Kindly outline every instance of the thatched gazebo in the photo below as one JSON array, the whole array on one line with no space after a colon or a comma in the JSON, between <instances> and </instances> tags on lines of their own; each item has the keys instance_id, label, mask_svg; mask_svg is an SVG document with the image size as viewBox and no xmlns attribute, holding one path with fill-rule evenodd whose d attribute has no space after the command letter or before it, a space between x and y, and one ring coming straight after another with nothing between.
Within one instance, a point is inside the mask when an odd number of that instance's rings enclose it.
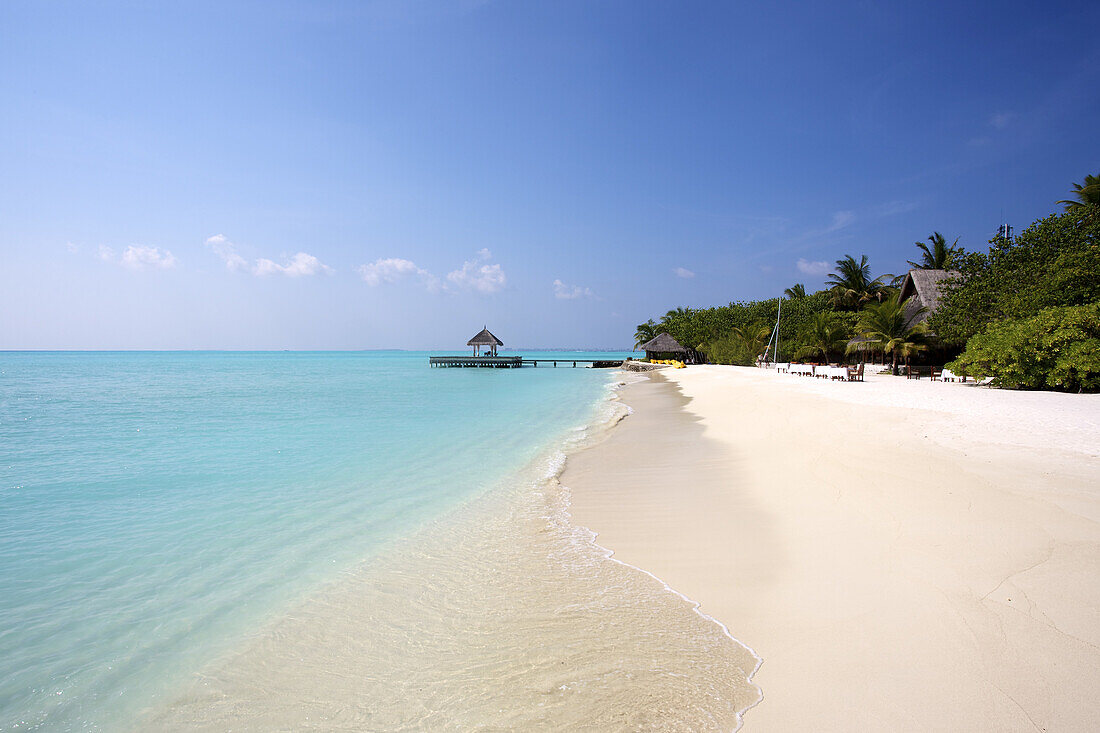
<instances>
[{"instance_id":1,"label":"thatched gazebo","mask_svg":"<svg viewBox=\"0 0 1100 733\"><path fill-rule=\"evenodd\" d=\"M640 348L646 352L646 358L650 360L659 359L683 359L689 351L677 342L674 338L663 332L653 339L640 346Z\"/></svg>"},{"instance_id":2,"label":"thatched gazebo","mask_svg":"<svg viewBox=\"0 0 1100 733\"><path fill-rule=\"evenodd\" d=\"M504 346L503 342L485 328L468 341L466 345L474 347L474 356L480 356L480 350L482 346L490 347L487 355L493 357L497 356L497 346Z\"/></svg>"},{"instance_id":3,"label":"thatched gazebo","mask_svg":"<svg viewBox=\"0 0 1100 733\"><path fill-rule=\"evenodd\" d=\"M905 304L905 315L912 325L927 320L938 308L942 300L943 286L949 279L959 277L960 272L952 270L924 269L911 269L905 277L899 292L899 301ZM923 308L925 313L918 313Z\"/></svg>"}]
</instances>

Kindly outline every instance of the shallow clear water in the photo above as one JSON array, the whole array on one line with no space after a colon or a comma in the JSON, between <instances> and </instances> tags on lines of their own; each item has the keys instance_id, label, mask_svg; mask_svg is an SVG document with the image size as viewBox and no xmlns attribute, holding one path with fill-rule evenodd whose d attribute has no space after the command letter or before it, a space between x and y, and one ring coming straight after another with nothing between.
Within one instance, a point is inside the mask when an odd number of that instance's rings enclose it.
<instances>
[{"instance_id":1,"label":"shallow clear water","mask_svg":"<svg viewBox=\"0 0 1100 733\"><path fill-rule=\"evenodd\" d=\"M611 371L563 368L510 370L428 369L425 353L0 353L0 729L46 729L338 727L430 728L515 727L536 722L614 727L693 721L727 729L756 693L743 679L752 661L739 646L649 576L606 560L583 531L569 525L552 479L561 442L584 439L577 426L606 418ZM700 715L661 717L668 707Z\"/></svg>"}]
</instances>

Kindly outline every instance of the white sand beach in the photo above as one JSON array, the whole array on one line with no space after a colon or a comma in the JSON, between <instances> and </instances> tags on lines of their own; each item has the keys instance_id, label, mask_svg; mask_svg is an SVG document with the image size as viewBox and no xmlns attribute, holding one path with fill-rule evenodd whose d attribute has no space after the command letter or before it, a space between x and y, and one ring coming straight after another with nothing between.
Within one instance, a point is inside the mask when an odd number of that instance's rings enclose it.
<instances>
[{"instance_id":1,"label":"white sand beach","mask_svg":"<svg viewBox=\"0 0 1100 733\"><path fill-rule=\"evenodd\" d=\"M570 458L561 482L572 490L574 520L594 530L618 559L652 572L692 599L764 659L755 679L765 699L745 715L744 731L1079 731L1100 729L1100 399L1100 395L1025 393L876 375L861 383L828 382L749 368L698 366L668 371L623 389L623 400L636 410L604 442Z\"/></svg>"}]
</instances>

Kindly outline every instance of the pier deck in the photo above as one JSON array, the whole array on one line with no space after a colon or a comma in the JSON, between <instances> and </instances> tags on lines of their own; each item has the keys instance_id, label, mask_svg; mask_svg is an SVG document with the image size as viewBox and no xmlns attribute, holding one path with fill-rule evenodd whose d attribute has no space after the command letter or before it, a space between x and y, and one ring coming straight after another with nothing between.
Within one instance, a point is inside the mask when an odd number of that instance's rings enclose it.
<instances>
[{"instance_id":1,"label":"pier deck","mask_svg":"<svg viewBox=\"0 0 1100 733\"><path fill-rule=\"evenodd\" d=\"M540 365L551 365L554 369L559 365L576 368L580 365L592 368L612 368L621 366L624 360L614 359L605 360L564 358L560 359L530 359L518 356L429 356L430 367L493 368L518 368L527 366L536 367Z\"/></svg>"}]
</instances>

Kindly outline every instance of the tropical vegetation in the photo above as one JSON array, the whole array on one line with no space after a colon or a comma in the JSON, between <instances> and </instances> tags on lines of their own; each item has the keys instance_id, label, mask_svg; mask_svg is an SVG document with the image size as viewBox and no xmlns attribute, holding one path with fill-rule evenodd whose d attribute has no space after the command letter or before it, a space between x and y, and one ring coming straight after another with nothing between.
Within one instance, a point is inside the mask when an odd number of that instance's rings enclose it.
<instances>
[{"instance_id":1,"label":"tropical vegetation","mask_svg":"<svg viewBox=\"0 0 1100 733\"><path fill-rule=\"evenodd\" d=\"M942 304L929 319L931 329L945 342L961 346L996 321L1031 317L1044 308L1083 305L1100 300L1100 206L1091 205L1074 208L1038 221L1013 240L998 236L992 240L988 252L967 253L958 262L959 276L945 286Z\"/></svg>"},{"instance_id":2,"label":"tropical vegetation","mask_svg":"<svg viewBox=\"0 0 1100 733\"><path fill-rule=\"evenodd\" d=\"M848 351L870 351L891 357L892 372L897 375L899 357L908 367L912 356L928 348L928 329L926 323L919 318L926 312L924 308L915 309L907 308L907 302L900 301L900 293L894 292L885 302L868 305L861 313L857 326L859 337L849 345Z\"/></svg>"},{"instance_id":3,"label":"tropical vegetation","mask_svg":"<svg viewBox=\"0 0 1100 733\"><path fill-rule=\"evenodd\" d=\"M833 355L844 352L852 333L851 325L843 320L837 313L823 312L814 313L803 333L804 346L800 347L795 353L795 359L819 358L827 364Z\"/></svg>"},{"instance_id":4,"label":"tropical vegetation","mask_svg":"<svg viewBox=\"0 0 1100 733\"><path fill-rule=\"evenodd\" d=\"M1072 183L1074 189L1073 193L1075 200L1064 200L1057 202L1064 205L1067 211L1090 205L1100 205L1100 176L1086 175L1083 184Z\"/></svg>"},{"instance_id":5,"label":"tropical vegetation","mask_svg":"<svg viewBox=\"0 0 1100 733\"><path fill-rule=\"evenodd\" d=\"M884 281L891 276L885 275L875 278L871 278L871 271L866 255L862 255L858 263L851 255L846 255L843 259L836 261L836 270L828 276L827 283L831 286L830 291L832 303L837 310L857 310L867 303L873 300L880 302L889 296L890 288Z\"/></svg>"},{"instance_id":6,"label":"tropical vegetation","mask_svg":"<svg viewBox=\"0 0 1100 733\"><path fill-rule=\"evenodd\" d=\"M659 325L651 318L644 323L637 326L634 337L634 348L636 349L654 338L660 333Z\"/></svg>"},{"instance_id":7,"label":"tropical vegetation","mask_svg":"<svg viewBox=\"0 0 1100 733\"><path fill-rule=\"evenodd\" d=\"M950 270L954 274L942 283L939 306L932 315L900 299L898 288L905 276L873 275L867 255L841 257L827 278L826 288L810 294L802 282L785 289L784 298L739 302L708 308L678 308L636 327L636 347L665 331L701 358L724 364L750 365L761 356L771 360L818 360L882 358L894 371L918 358L944 360L956 374L989 377L1000 387L1100 391L1100 176L1088 175L1082 184L1073 184L1073 200L1060 201L1066 211L1036 221L1017 237L995 236L986 251L968 252L937 231L916 245L920 256L907 262L914 269ZM781 307L782 315L777 334L774 330Z\"/></svg>"},{"instance_id":8,"label":"tropical vegetation","mask_svg":"<svg viewBox=\"0 0 1100 733\"><path fill-rule=\"evenodd\" d=\"M927 237L932 246L927 245L922 242L914 242L921 251L923 256L920 262L909 260L908 264L915 269L951 269L957 257L962 254L958 246L958 238L956 238L952 245L947 245L945 237L938 231Z\"/></svg>"},{"instance_id":9,"label":"tropical vegetation","mask_svg":"<svg viewBox=\"0 0 1100 733\"><path fill-rule=\"evenodd\" d=\"M807 293L804 284L798 283L784 290L784 296L793 299L806 297Z\"/></svg>"},{"instance_id":10,"label":"tropical vegetation","mask_svg":"<svg viewBox=\"0 0 1100 733\"><path fill-rule=\"evenodd\" d=\"M980 378L992 376L998 385L1011 388L1048 389L1071 391L1100 391L1100 302L1086 305L1048 308L1026 318L1005 320L993 324L984 332L970 339L964 352L947 366L956 373Z\"/></svg>"}]
</instances>

